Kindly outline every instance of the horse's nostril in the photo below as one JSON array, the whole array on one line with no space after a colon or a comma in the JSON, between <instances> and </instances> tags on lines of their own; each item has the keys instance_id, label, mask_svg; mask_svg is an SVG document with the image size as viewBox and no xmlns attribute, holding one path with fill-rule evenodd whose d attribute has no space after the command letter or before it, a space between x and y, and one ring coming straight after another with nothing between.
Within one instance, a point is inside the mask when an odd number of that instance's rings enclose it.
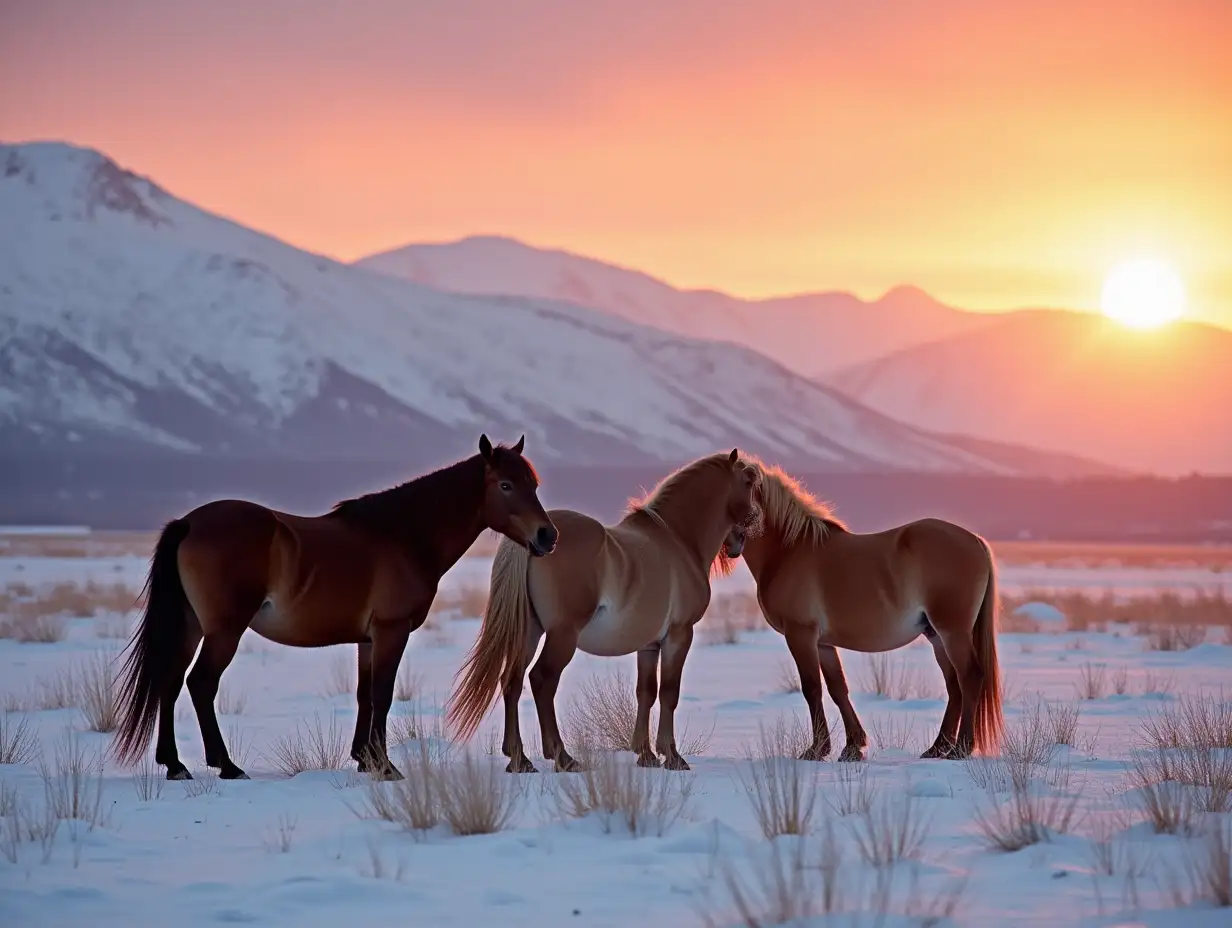
<instances>
[{"instance_id":1,"label":"horse's nostril","mask_svg":"<svg viewBox=\"0 0 1232 928\"><path fill-rule=\"evenodd\" d=\"M537 547L546 552L551 550L557 542L558 534L554 528L542 527L536 532L535 542Z\"/></svg>"}]
</instances>

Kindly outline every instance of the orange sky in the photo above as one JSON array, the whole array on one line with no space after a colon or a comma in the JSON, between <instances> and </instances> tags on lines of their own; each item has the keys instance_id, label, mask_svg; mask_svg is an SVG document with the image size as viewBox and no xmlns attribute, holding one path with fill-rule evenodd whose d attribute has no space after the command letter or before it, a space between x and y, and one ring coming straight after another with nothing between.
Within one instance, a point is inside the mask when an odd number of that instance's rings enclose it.
<instances>
[{"instance_id":1,"label":"orange sky","mask_svg":"<svg viewBox=\"0 0 1232 928\"><path fill-rule=\"evenodd\" d=\"M899 282L912 282L955 304L979 309L1035 305L1094 306L1108 265L1145 250L1173 261L1187 283L1191 315L1232 324L1232 4L1224 0L992 3L975 0L880 0L876 3L605 0L412 0L168 3L151 0L0 5L0 138L61 138L97 147L187 199L310 249L347 259L412 241L501 233L635 266L683 286L712 286L746 295L844 288L870 297Z\"/></svg>"}]
</instances>

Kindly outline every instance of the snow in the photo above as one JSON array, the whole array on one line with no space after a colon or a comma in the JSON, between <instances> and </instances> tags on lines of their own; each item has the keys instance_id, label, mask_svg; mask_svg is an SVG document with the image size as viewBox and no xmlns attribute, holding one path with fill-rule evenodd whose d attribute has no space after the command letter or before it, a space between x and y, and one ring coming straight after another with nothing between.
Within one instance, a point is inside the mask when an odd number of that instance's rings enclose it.
<instances>
[{"instance_id":1,"label":"snow","mask_svg":"<svg viewBox=\"0 0 1232 928\"><path fill-rule=\"evenodd\" d=\"M278 427L320 391L325 370L332 364L377 387L405 407L455 429L480 432L495 420L523 424L536 456L577 459L578 449L553 446L545 435L545 418L560 418L585 431L608 436L654 460L683 459L729 445L734 435L763 454L930 470L1002 473L1015 470L873 413L746 348L685 338L589 309L540 299L451 295L304 252L201 210L122 170L97 152L54 143L0 147L0 278L6 282L0 329L17 346L13 364L18 383L0 395L0 419L56 422L66 428L95 427L170 446L191 447L194 439L144 421L134 387L179 393L222 416L262 431ZM105 389L80 365L45 347L54 333L112 373Z\"/></svg>"},{"instance_id":2,"label":"snow","mask_svg":"<svg viewBox=\"0 0 1232 928\"><path fill-rule=\"evenodd\" d=\"M105 822L93 830L61 828L46 863L37 843L23 843L16 865L0 857L0 924L130 926L146 912L182 926L242 923L332 928L341 923L523 926L665 924L700 925L702 914L724 915L720 875L729 867L747 880L769 860L770 846L761 836L741 785L742 753L764 725L784 716L806 717L800 694L779 692L779 669L789 659L782 639L769 629L743 633L735 646L696 644L686 666L677 730L714 733L690 773L653 772L656 777L690 777L696 786L690 814L659 836L606 832L595 819L560 822L551 798L563 774L525 778L512 827L495 835L454 837L442 828L415 840L392 825L359 819L351 810L363 802L359 777L336 771L283 778L261 754L315 713L334 718L350 740L354 697L322 692L335 660L354 661L352 648L292 649L247 637L223 681L223 691L247 697L243 713L220 718L230 744L242 732L251 781L220 783L212 793L190 797L181 783L164 783L161 798L140 801L127 770L105 766ZM919 861L894 868L895 891L905 897L912 877L927 900L966 880L955 923L973 926L997 924L1208 926L1229 924L1228 910L1172 908L1162 883L1166 867L1179 866L1191 843L1124 822L1116 834L1152 865L1139 881L1140 909L1130 910L1124 877L1095 874L1091 851L1096 822L1106 820L1125 787L1125 762L1143 716L1187 693L1215 692L1232 678L1232 647L1210 643L1186 652L1151 652L1125 629L1083 633L1080 651L1066 634L1001 634L998 647L1012 699L1007 715L1011 725L1035 693L1052 702L1074 703L1078 667L1090 660L1127 670L1128 694L1081 701L1080 748L1065 750L1083 816L1072 832L1012 854L993 852L981 843L972 815L984 798L963 763L919 760L918 752L932 739L942 711L940 674L923 639L891 656L929 682L931 691L904 703L862 692L869 657L842 652L857 711L869 731L910 728L909 750L876 745L865 768L880 796L899 801L908 795L929 823ZM40 680L99 649L121 645L95 637L95 620L72 620L67 639L54 645L0 641L0 698L27 692ZM394 708L437 716L479 621L470 616L413 635L405 661L425 682L421 702ZM140 558L59 559L0 558L0 585L140 581L146 562ZM844 855L842 884L850 891L873 885L873 871L857 859L850 821L829 809L851 768L834 762L807 766L821 790L821 815L834 823ZM562 715L584 680L617 669L631 677L634 661L577 656L564 675L557 705ZM75 709L28 713L47 754L66 729L83 727ZM176 709L180 755L198 772L204 759L187 692ZM0 766L0 782L34 804L42 802L42 785L33 766ZM445 577L444 592L486 584L489 560L467 557ZM1094 569L1053 584L1095 592L1126 584L1125 571ZM536 748L533 702L527 692L520 707L528 748ZM1166 587L1174 574L1142 569L1134 588ZM1146 675L1174 677L1174 694L1144 694ZM748 591L750 580L743 569L717 583L718 593ZM495 709L474 745L483 763L502 763L481 754L487 731L500 730ZM90 751L105 748L108 736L81 732L78 737ZM275 833L286 823L295 823L289 850L281 853ZM1001 573L1008 589L1019 581L1008 564ZM883 925L922 924L898 916Z\"/></svg>"}]
</instances>

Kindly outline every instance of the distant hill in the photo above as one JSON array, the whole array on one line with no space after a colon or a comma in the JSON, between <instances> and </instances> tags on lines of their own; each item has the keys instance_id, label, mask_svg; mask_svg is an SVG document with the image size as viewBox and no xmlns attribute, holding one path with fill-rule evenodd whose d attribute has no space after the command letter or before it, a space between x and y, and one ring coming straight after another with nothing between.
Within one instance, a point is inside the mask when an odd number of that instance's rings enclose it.
<instances>
[{"instance_id":1,"label":"distant hill","mask_svg":"<svg viewBox=\"0 0 1232 928\"><path fill-rule=\"evenodd\" d=\"M443 290L486 295L508 294L560 300L601 310L620 318L693 337L730 341L751 347L806 377L848 366L912 345L972 330L987 324L992 317L949 308L915 287L897 287L871 303L842 292L812 293L750 302L713 291L679 290L646 274L558 250L539 249L504 237L472 237L449 243L409 245L360 260L357 265Z\"/></svg>"},{"instance_id":2,"label":"distant hill","mask_svg":"<svg viewBox=\"0 0 1232 928\"><path fill-rule=\"evenodd\" d=\"M1042 310L1010 313L975 331L907 349L828 375L824 380L885 414L940 432L959 433L1095 458L1132 469L1171 476L1192 473L1232 475L1232 331L1202 323L1179 322L1158 330L1136 331L1092 314Z\"/></svg>"}]
</instances>

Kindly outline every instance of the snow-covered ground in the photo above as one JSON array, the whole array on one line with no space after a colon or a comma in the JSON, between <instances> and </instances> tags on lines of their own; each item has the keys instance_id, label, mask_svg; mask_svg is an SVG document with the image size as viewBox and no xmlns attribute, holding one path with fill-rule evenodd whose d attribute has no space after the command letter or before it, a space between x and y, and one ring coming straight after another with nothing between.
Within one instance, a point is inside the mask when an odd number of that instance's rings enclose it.
<instances>
[{"instance_id":1,"label":"snow-covered ground","mask_svg":"<svg viewBox=\"0 0 1232 928\"><path fill-rule=\"evenodd\" d=\"M201 736L186 691L177 706L180 754L200 778L192 784L162 782L158 798L140 799L131 770L105 764L98 825L63 824L46 850L38 840L0 844L0 925L256 924L335 927L340 924L503 925L743 924L728 895L726 874L755 889L777 846L784 861L797 838L764 839L743 784L752 770L745 756L763 725L807 716L801 695L780 685L789 658L782 639L769 630L742 631L737 645L698 643L688 659L678 720L690 736L711 734L689 773L650 771L648 776L693 784L688 810L662 834L631 835L596 818L562 820L556 798L566 774L517 778L519 794L510 827L498 834L457 837L444 826L417 837L390 823L361 818L367 779L341 771L282 776L269 756L301 724L333 720L348 745L355 715L353 694L328 695L333 680L354 664L353 648L298 650L247 637L223 680L221 705L241 711L219 715L233 753L254 779L242 783L202 779ZM962 925L1074 924L1229 925L1232 913L1201 903L1179 910L1171 891L1204 838L1154 834L1135 804L1126 769L1144 719L1193 694L1220 695L1232 681L1232 649L1222 628L1190 651L1154 652L1128 628L999 636L1012 727L1037 699L1081 709L1076 746L1056 748L1046 779L1059 794L1079 796L1070 830L1010 854L989 848L976 819L1009 798L978 786L968 763L917 759L936 733L943 706L940 674L923 640L890 656L894 671L912 680L910 700L869 694L873 662L865 655L842 652L856 708L874 741L863 773L832 761L843 742L839 725L830 762L798 765L818 796L806 851L820 855L828 822L842 858L834 881L861 924L921 924L957 893L953 922ZM17 708L64 670L100 651L115 653L124 641L98 635L117 616L70 620L64 641L47 644L0 640L0 701ZM439 719L455 671L479 627L476 618L442 618L413 638L404 661L423 682L417 701L396 703L394 715ZM1192 570L1006 568L1006 590L1049 587L1130 593L1162 589L1227 590L1228 575ZM877 870L861 859L858 836L868 819L839 811L861 779L868 778L874 818L909 801L924 838L913 860L894 865L889 889L878 893ZM145 559L0 558L0 586L36 592L57 583L141 585ZM89 732L78 708L39 711L27 706L5 716L10 731L27 718L50 766L69 729L88 754L104 752L111 736ZM0 805L36 814L46 800L37 762L0 767ZM565 673L557 704L563 720L585 682L620 670L630 682L635 662L578 656ZM467 557L445 578L443 597L486 585L489 561ZM479 763L504 765L485 753L500 720L495 709L471 746ZM533 704L527 691L522 704L523 734L541 771ZM1106 673L1100 698L1079 699L1078 685L1101 665ZM721 593L750 589L744 569L718 584ZM819 864L802 877L816 897L825 868ZM890 917L879 922L868 900L889 897ZM1099 867L1100 847L1112 849L1111 876Z\"/></svg>"}]
</instances>

